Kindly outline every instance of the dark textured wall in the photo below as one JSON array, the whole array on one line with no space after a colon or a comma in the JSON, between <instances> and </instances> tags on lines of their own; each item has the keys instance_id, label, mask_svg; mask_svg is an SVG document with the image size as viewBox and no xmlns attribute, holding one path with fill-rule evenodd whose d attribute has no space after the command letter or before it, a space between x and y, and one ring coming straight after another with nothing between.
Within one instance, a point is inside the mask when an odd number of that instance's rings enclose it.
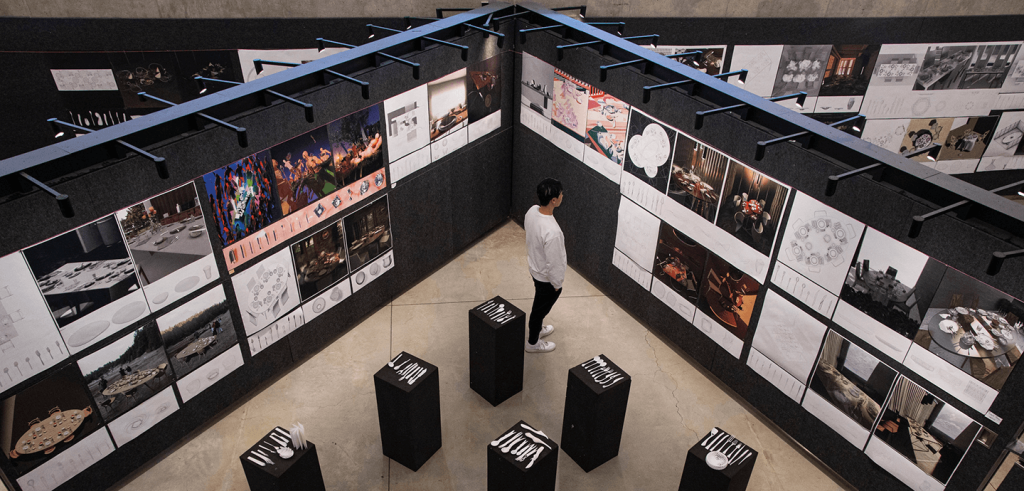
<instances>
[{"instance_id":1,"label":"dark textured wall","mask_svg":"<svg viewBox=\"0 0 1024 491\"><path fill-rule=\"evenodd\" d=\"M559 178L566 187L567 199L559 209L570 264L649 327L672 341L852 484L863 489L907 489L875 463L744 364L751 335L740 361L730 355L611 264L619 199L618 186L517 122L515 126L512 203L512 218L520 222L528 208L535 202L535 184L545 177ZM562 61L557 60L555 46L565 42L558 37L544 32L531 34L526 45L517 47L695 137L782 182L933 257L1018 298L1024 296L1024 262L1007 262L998 277L984 274L990 251L1020 248L1006 240L983 231L969 223L947 215L929 221L918 239L907 238L911 216L933 209L908 192L858 176L841 183L835 197L823 196L828 175L845 171L836 162L795 145L774 145L761 162L754 161L755 142L779 136L728 113L707 118L701 131L693 128L693 112L711 107L703 101L672 90L655 91L649 104L642 103L642 86L661 83L633 69L609 70L607 81L600 83L598 66L617 62L586 48L568 52ZM1004 420L998 425L952 397L942 398L1000 435L990 450L974 444L949 483L949 489L975 489L998 460L1001 448L1016 435L1024 419L1019 407L1024 400L1024 370L1015 370L990 409ZM936 394L946 394L916 374L900 366L901 373ZM794 301L832 329L848 336L847 331ZM864 348L881 359L888 359L870 345ZM521 70L521 56L517 56L517 70ZM789 294L775 290L791 301Z\"/></svg>"},{"instance_id":2,"label":"dark textured wall","mask_svg":"<svg viewBox=\"0 0 1024 491\"><path fill-rule=\"evenodd\" d=\"M164 421L66 483L59 489L101 489L112 485L242 399L250 392L323 348L380 307L450 260L455 254L508 218L511 183L512 127L512 77L504 77L501 128L390 186L388 191L396 267L343 302L253 357L249 356L238 306L230 303L246 363L211 389L192 399ZM194 180L201 192L203 174L350 113L463 68L469 64L501 53L504 73L512 72L513 55L509 52L499 53L492 37L486 40L474 33L458 41L471 47L469 61L462 61L457 50L433 48L409 58L422 64L420 80L413 79L407 66L391 64L358 75L371 84L371 100L364 100L355 85L337 83L296 96L315 105L316 123L306 123L299 108L280 104L255 110L231 119L231 123L249 128L249 148L239 148L233 131L217 127L190 133L151 149L153 153L166 157L171 176L166 181L157 178L151 162L140 158L125 159L59 184L58 189L72 196L77 215L71 219L62 218L50 197L38 191L0 205L0 257L106 215L168 189ZM229 300L235 298L218 240L214 240L214 253ZM80 359L157 316L151 315L74 357ZM14 393L43 379L48 372L21 383ZM0 459L0 470L14 481L15 476L4 459ZM208 227L213 227L208 201L201 200ZM340 213L339 218L369 204L374 197ZM265 258L288 245L282 243L265 254ZM254 261L239 268L243 270L258 263Z\"/></svg>"}]
</instances>

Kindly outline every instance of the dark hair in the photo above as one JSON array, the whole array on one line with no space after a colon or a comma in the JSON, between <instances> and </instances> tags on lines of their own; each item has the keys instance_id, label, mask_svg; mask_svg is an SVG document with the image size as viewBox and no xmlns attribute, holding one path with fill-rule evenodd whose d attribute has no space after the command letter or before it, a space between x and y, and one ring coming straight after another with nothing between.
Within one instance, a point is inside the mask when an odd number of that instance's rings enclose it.
<instances>
[{"instance_id":1,"label":"dark hair","mask_svg":"<svg viewBox=\"0 0 1024 491\"><path fill-rule=\"evenodd\" d=\"M557 198L562 192L562 185L560 181L552 178L545 178L537 187L537 195L539 200L540 206L547 206L551 200Z\"/></svg>"}]
</instances>

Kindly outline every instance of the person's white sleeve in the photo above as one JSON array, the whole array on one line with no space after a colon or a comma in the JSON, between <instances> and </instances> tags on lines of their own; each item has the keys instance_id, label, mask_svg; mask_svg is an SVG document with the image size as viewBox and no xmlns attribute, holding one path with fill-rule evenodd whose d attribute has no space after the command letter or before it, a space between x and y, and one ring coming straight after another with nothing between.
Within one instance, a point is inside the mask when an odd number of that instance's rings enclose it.
<instances>
[{"instance_id":1,"label":"person's white sleeve","mask_svg":"<svg viewBox=\"0 0 1024 491\"><path fill-rule=\"evenodd\" d=\"M556 290L561 289L564 280L567 264L567 260L563 240L560 234L549 238L545 242L545 257L548 261L547 268L547 274L549 281Z\"/></svg>"}]
</instances>

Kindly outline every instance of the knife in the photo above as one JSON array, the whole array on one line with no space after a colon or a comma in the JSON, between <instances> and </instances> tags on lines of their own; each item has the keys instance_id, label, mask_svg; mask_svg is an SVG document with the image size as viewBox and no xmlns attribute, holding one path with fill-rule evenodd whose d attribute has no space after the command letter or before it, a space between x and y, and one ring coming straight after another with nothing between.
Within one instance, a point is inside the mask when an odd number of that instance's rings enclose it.
<instances>
[{"instance_id":1,"label":"knife","mask_svg":"<svg viewBox=\"0 0 1024 491\"><path fill-rule=\"evenodd\" d=\"M250 456L247 456L247 459L256 464L260 466L264 466L266 465L265 463Z\"/></svg>"},{"instance_id":2,"label":"knife","mask_svg":"<svg viewBox=\"0 0 1024 491\"><path fill-rule=\"evenodd\" d=\"M710 440L719 433L717 428L712 428L711 432L708 437L706 437L704 441L701 444L702 447L705 447Z\"/></svg>"}]
</instances>

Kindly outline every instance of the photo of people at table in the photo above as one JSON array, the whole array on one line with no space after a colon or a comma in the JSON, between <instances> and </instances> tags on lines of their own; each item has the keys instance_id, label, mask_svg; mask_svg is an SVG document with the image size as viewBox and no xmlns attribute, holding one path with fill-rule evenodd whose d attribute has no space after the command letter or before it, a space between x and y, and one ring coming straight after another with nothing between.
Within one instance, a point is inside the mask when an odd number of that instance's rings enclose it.
<instances>
[{"instance_id":1,"label":"photo of people at table","mask_svg":"<svg viewBox=\"0 0 1024 491\"><path fill-rule=\"evenodd\" d=\"M223 286L218 286L198 296L181 306L158 318L157 322L165 349L176 377L179 380L223 352L235 345L237 341L236 334Z\"/></svg>"},{"instance_id":2,"label":"photo of people at table","mask_svg":"<svg viewBox=\"0 0 1024 491\"><path fill-rule=\"evenodd\" d=\"M708 255L707 249L689 237L666 223L662 222L657 245L653 269L655 278L691 302L696 304L701 283L704 276L704 270Z\"/></svg>"},{"instance_id":3,"label":"photo of people at table","mask_svg":"<svg viewBox=\"0 0 1024 491\"><path fill-rule=\"evenodd\" d=\"M723 326L739 339L745 340L747 335L757 297L761 292L761 286L756 280L713 253L709 253L700 295L697 306L700 310Z\"/></svg>"},{"instance_id":4,"label":"photo of people at table","mask_svg":"<svg viewBox=\"0 0 1024 491\"><path fill-rule=\"evenodd\" d=\"M733 161L730 165L724 184L716 225L765 256L770 256L782 215L785 207L789 189L767 176L737 162Z\"/></svg>"},{"instance_id":5,"label":"photo of people at table","mask_svg":"<svg viewBox=\"0 0 1024 491\"><path fill-rule=\"evenodd\" d=\"M392 245L388 203L388 199L386 195L373 203L354 213L344 218L346 238L348 242L348 251L350 262L349 268L352 272L391 249Z\"/></svg>"},{"instance_id":6,"label":"photo of people at table","mask_svg":"<svg viewBox=\"0 0 1024 491\"><path fill-rule=\"evenodd\" d=\"M270 149L280 199L284 216L301 209L325 197L337 189L333 159L326 125L276 145Z\"/></svg>"},{"instance_id":7,"label":"photo of people at table","mask_svg":"<svg viewBox=\"0 0 1024 491\"><path fill-rule=\"evenodd\" d=\"M295 266L297 273L299 292L302 299L306 300L327 288L346 276L349 272L346 253L343 221L340 219L291 246Z\"/></svg>"},{"instance_id":8,"label":"photo of people at table","mask_svg":"<svg viewBox=\"0 0 1024 491\"><path fill-rule=\"evenodd\" d=\"M1000 390L1021 355L1024 341L1021 331L1021 318L1024 314L1024 303L954 269L948 268L925 314L924 319L914 338L915 343L995 390Z\"/></svg>"},{"instance_id":9,"label":"photo of people at table","mask_svg":"<svg viewBox=\"0 0 1024 491\"><path fill-rule=\"evenodd\" d=\"M162 339L156 323L151 321L142 327L128 334L109 345L79 360L78 364L85 379L88 389L100 412L101 417L108 423L161 391L172 383L174 376L163 347Z\"/></svg>"},{"instance_id":10,"label":"photo of people at table","mask_svg":"<svg viewBox=\"0 0 1024 491\"><path fill-rule=\"evenodd\" d=\"M383 139L380 122L380 105L376 104L329 123L327 129L331 144L336 182L339 188L344 188L383 168ZM353 188L352 193L362 194L363 190Z\"/></svg>"},{"instance_id":11,"label":"photo of people at table","mask_svg":"<svg viewBox=\"0 0 1024 491\"><path fill-rule=\"evenodd\" d=\"M69 364L17 394L0 401L0 449L3 456L18 475L23 475L69 448L98 429L102 430L103 423L85 390L82 375L74 364Z\"/></svg>"},{"instance_id":12,"label":"photo of people at table","mask_svg":"<svg viewBox=\"0 0 1024 491\"><path fill-rule=\"evenodd\" d=\"M122 210L116 214L126 238L144 287L193 262L212 253L212 247L206 232L206 226L193 184L187 184Z\"/></svg>"},{"instance_id":13,"label":"photo of people at table","mask_svg":"<svg viewBox=\"0 0 1024 491\"><path fill-rule=\"evenodd\" d=\"M822 349L814 374L811 378L809 388L840 410L865 430L871 431L877 421L886 397L897 377L896 371L883 363L877 358L834 331L829 331Z\"/></svg>"},{"instance_id":14,"label":"photo of people at table","mask_svg":"<svg viewBox=\"0 0 1024 491\"><path fill-rule=\"evenodd\" d=\"M714 222L718 208L729 159L726 155L680 133L677 138L669 181L668 196L710 222Z\"/></svg>"},{"instance_id":15,"label":"photo of people at table","mask_svg":"<svg viewBox=\"0 0 1024 491\"><path fill-rule=\"evenodd\" d=\"M909 460L926 474L945 484L964 456L980 429L980 425L960 411L944 402L908 379L901 377L895 386L880 419L875 428L869 447L877 440L884 443Z\"/></svg>"},{"instance_id":16,"label":"photo of people at table","mask_svg":"<svg viewBox=\"0 0 1024 491\"><path fill-rule=\"evenodd\" d=\"M841 300L906 338L913 340L917 334L933 296L946 269L945 265L868 226L858 252L849 270L840 294Z\"/></svg>"},{"instance_id":17,"label":"photo of people at table","mask_svg":"<svg viewBox=\"0 0 1024 491\"><path fill-rule=\"evenodd\" d=\"M114 215L103 218L24 250L25 257L56 322L63 328L140 289L140 283ZM142 309L126 321L133 320L144 313L145 302ZM70 340L65 339L70 344L76 344Z\"/></svg>"}]
</instances>

